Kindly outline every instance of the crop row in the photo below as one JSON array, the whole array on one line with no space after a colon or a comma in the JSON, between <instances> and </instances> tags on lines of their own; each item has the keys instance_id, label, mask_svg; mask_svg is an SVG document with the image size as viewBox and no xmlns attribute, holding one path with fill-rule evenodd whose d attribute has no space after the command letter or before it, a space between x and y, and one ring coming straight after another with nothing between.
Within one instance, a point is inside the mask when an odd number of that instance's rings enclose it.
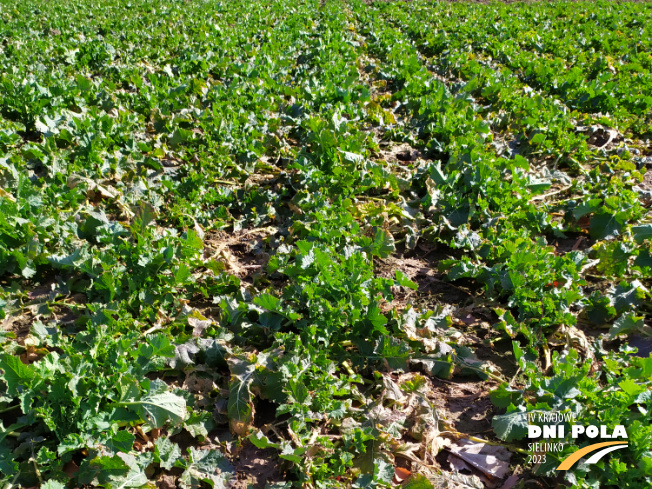
<instances>
[{"instance_id":1,"label":"crop row","mask_svg":"<svg viewBox=\"0 0 652 489\"><path fill-rule=\"evenodd\" d=\"M605 36L613 29L645 30L636 19L647 7L630 5L621 21L604 9L590 12L600 30L574 27L586 39L570 49L560 6L496 7L326 1L257 3L109 1L99 6L80 0L49 3L47 13L30 1L1 10L3 49L0 101L0 314L7 324L27 324L28 334L2 333L0 409L1 429L0 470L5 482L54 488L66 483L116 487L145 487L173 473L181 487L228 485L236 479L238 451L248 444L275 451L281 487L385 487L392 483L398 446L417 473L408 485L430 487L443 479L433 467L439 415L427 393L428 378L473 375L498 381L491 398L505 413L494 418L495 435L509 442L525 437L528 411L571 411L585 423L631 426L630 452L612 456L612 465L568 473L573 484L622 484L649 478L649 362L625 346L617 354L589 341L575 325L611 325L610 336L647 332L651 264L646 206L638 189L644 178L629 151L598 152L577 124L616 121L620 130L642 137L650 128L646 108L649 44L625 45ZM517 387L459 343L450 308L396 306L395 297L419 286L399 270L381 275L379 265L403 251L418 254L419 244L434 244L452 255L438 264L449 281L472 280L483 300L495 306L496 328L512 346L520 375ZM547 84L547 72L563 60L578 64L561 90ZM401 143L425 157L403 163L383 155ZM554 242L571 237L590 245L566 253ZM615 58L632 61L619 71L616 86L608 66ZM422 372L395 386L389 372ZM551 25L535 45L530 30ZM609 75L592 73L604 57ZM181 442L189 435L195 441L184 454ZM523 47L538 52L537 56L516 55Z\"/></svg>"}]
</instances>

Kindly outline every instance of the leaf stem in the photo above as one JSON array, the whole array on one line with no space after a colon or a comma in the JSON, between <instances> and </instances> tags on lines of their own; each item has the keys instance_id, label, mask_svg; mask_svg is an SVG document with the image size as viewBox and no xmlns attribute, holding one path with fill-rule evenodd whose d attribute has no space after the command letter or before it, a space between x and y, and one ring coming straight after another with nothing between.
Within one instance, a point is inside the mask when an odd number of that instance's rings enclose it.
<instances>
[{"instance_id":1,"label":"leaf stem","mask_svg":"<svg viewBox=\"0 0 652 489\"><path fill-rule=\"evenodd\" d=\"M20 405L18 404L4 409L2 410L0 410L0 414L5 414L3 413L9 412L20 407Z\"/></svg>"},{"instance_id":2,"label":"leaf stem","mask_svg":"<svg viewBox=\"0 0 652 489\"><path fill-rule=\"evenodd\" d=\"M499 446L504 447L512 451L525 455L530 454L525 450L508 444L496 442L480 438L464 433L458 431L450 425L442 421L442 426L445 428L446 432L450 432L450 433L460 437L466 438L472 441L489 445L494 446Z\"/></svg>"}]
</instances>

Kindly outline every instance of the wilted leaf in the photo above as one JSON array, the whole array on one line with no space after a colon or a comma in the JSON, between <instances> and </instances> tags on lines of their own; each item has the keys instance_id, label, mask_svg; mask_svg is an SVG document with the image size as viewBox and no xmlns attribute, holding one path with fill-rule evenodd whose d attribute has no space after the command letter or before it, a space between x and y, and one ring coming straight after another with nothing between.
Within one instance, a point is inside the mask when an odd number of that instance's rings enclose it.
<instances>
[{"instance_id":1,"label":"wilted leaf","mask_svg":"<svg viewBox=\"0 0 652 489\"><path fill-rule=\"evenodd\" d=\"M232 355L227 360L231 373L231 379L229 388L228 413L231 429L236 434L240 436L245 436L253 422L254 412L254 408L250 388L255 370L255 363L251 362L245 357Z\"/></svg>"}]
</instances>

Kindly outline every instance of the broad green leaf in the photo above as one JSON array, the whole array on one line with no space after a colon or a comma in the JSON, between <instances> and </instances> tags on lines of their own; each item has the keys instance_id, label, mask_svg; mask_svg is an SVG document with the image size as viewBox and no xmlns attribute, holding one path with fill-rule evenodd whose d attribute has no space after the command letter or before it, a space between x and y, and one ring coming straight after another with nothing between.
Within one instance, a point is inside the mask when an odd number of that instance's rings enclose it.
<instances>
[{"instance_id":1,"label":"broad green leaf","mask_svg":"<svg viewBox=\"0 0 652 489\"><path fill-rule=\"evenodd\" d=\"M177 444L169 440L169 438L163 437L159 437L155 442L154 452L155 456L155 461L159 463L162 468L169 471L178 461L182 460L182 455L181 450Z\"/></svg>"},{"instance_id":2,"label":"broad green leaf","mask_svg":"<svg viewBox=\"0 0 652 489\"><path fill-rule=\"evenodd\" d=\"M507 408L509 405L516 404L522 399L522 395L521 391L506 386L506 384L501 384L498 389L493 390L490 394L490 398L494 405L501 408Z\"/></svg>"},{"instance_id":3,"label":"broad green leaf","mask_svg":"<svg viewBox=\"0 0 652 489\"><path fill-rule=\"evenodd\" d=\"M203 483L207 483L214 489L228 489L230 486L229 481L235 476L233 467L224 455L217 450L199 450L191 447L189 451L189 459L185 470L179 479L179 484L182 489L191 489L200 488Z\"/></svg>"},{"instance_id":4,"label":"broad green leaf","mask_svg":"<svg viewBox=\"0 0 652 489\"><path fill-rule=\"evenodd\" d=\"M641 330L645 325L643 317L634 315L634 313L629 312L620 316L613 324L609 332L610 337L614 338L619 335L624 334L629 334Z\"/></svg>"},{"instance_id":5,"label":"broad green leaf","mask_svg":"<svg viewBox=\"0 0 652 489\"><path fill-rule=\"evenodd\" d=\"M492 426L497 436L501 439L509 442L515 440L521 439L527 435L528 427L528 422L525 408L522 406L518 406L515 411L509 412L507 414L494 416L492 423Z\"/></svg>"},{"instance_id":6,"label":"broad green leaf","mask_svg":"<svg viewBox=\"0 0 652 489\"><path fill-rule=\"evenodd\" d=\"M543 143L546 139L545 134L541 133L537 133L530 139L530 143L534 145L539 145Z\"/></svg>"},{"instance_id":7,"label":"broad green leaf","mask_svg":"<svg viewBox=\"0 0 652 489\"><path fill-rule=\"evenodd\" d=\"M262 431L258 430L248 436L249 441L258 448L262 449L269 448L273 448L280 449L280 444L271 442L268 437L264 435Z\"/></svg>"},{"instance_id":8,"label":"broad green leaf","mask_svg":"<svg viewBox=\"0 0 652 489\"><path fill-rule=\"evenodd\" d=\"M185 399L170 392L164 392L160 393L149 393L139 400L125 402L121 402L120 404L136 411L142 419L146 421L156 428L162 427L168 420L175 424L181 423L186 417L186 403Z\"/></svg>"},{"instance_id":9,"label":"broad green leaf","mask_svg":"<svg viewBox=\"0 0 652 489\"><path fill-rule=\"evenodd\" d=\"M373 475L375 471L377 463L383 461L380 441L376 439L370 439L364 445L365 451L353 460L353 466L359 469L362 474L366 474Z\"/></svg>"},{"instance_id":10,"label":"broad green leaf","mask_svg":"<svg viewBox=\"0 0 652 489\"><path fill-rule=\"evenodd\" d=\"M377 256L381 258L385 258L395 251L394 237L385 230L379 229L376 232L374 239L372 243L368 248L371 254Z\"/></svg>"},{"instance_id":11,"label":"broad green leaf","mask_svg":"<svg viewBox=\"0 0 652 489\"><path fill-rule=\"evenodd\" d=\"M134 435L125 430L121 430L110 438L107 444L107 447L115 452L122 452L127 453L132 450L135 439Z\"/></svg>"},{"instance_id":12,"label":"broad green leaf","mask_svg":"<svg viewBox=\"0 0 652 489\"><path fill-rule=\"evenodd\" d=\"M424 476L420 474L416 474L411 476L407 482L401 487L404 489L434 489L433 484Z\"/></svg>"},{"instance_id":13,"label":"broad green leaf","mask_svg":"<svg viewBox=\"0 0 652 489\"><path fill-rule=\"evenodd\" d=\"M130 469L123 459L116 455L111 456L99 456L92 459L85 459L80 466L80 471L76 474L79 482L83 484L89 484L96 479L102 486L110 484L111 480L115 478L125 477L129 473Z\"/></svg>"},{"instance_id":14,"label":"broad green leaf","mask_svg":"<svg viewBox=\"0 0 652 489\"><path fill-rule=\"evenodd\" d=\"M652 224L644 224L646 225L632 226L632 233L636 242L640 244L647 239L652 241Z\"/></svg>"},{"instance_id":15,"label":"broad green leaf","mask_svg":"<svg viewBox=\"0 0 652 489\"><path fill-rule=\"evenodd\" d=\"M408 276L400 270L396 270L395 272L396 280L399 285L407 287L413 290L417 290L418 289L418 285L414 282L410 280Z\"/></svg>"},{"instance_id":16,"label":"broad green leaf","mask_svg":"<svg viewBox=\"0 0 652 489\"><path fill-rule=\"evenodd\" d=\"M147 484L148 479L143 469L139 466L135 456L128 454L120 454L113 457L101 457L97 459L100 471L97 476L98 482L103 485L112 489L135 488L139 488Z\"/></svg>"},{"instance_id":17,"label":"broad green leaf","mask_svg":"<svg viewBox=\"0 0 652 489\"><path fill-rule=\"evenodd\" d=\"M24 389L29 388L30 385L35 376L34 367L23 364L18 356L4 354L0 360L0 369L4 372L0 375L0 379L4 380L7 384L7 392L9 395L16 396Z\"/></svg>"},{"instance_id":18,"label":"broad green leaf","mask_svg":"<svg viewBox=\"0 0 652 489\"><path fill-rule=\"evenodd\" d=\"M647 390L645 386L643 386L636 382L630 379L625 379L618 384L621 389L627 394L631 396L636 396L641 393Z\"/></svg>"},{"instance_id":19,"label":"broad green leaf","mask_svg":"<svg viewBox=\"0 0 652 489\"><path fill-rule=\"evenodd\" d=\"M593 239L612 239L621 234L622 225L618 220L616 216L608 213L601 213L593 216L590 221L589 230L590 234Z\"/></svg>"},{"instance_id":20,"label":"broad green leaf","mask_svg":"<svg viewBox=\"0 0 652 489\"><path fill-rule=\"evenodd\" d=\"M265 309L272 311L277 311L280 305L280 299L270 294L262 294L254 298L253 303Z\"/></svg>"},{"instance_id":21,"label":"broad green leaf","mask_svg":"<svg viewBox=\"0 0 652 489\"><path fill-rule=\"evenodd\" d=\"M188 418L184 423L184 428L194 437L198 437L205 438L211 430L216 426L211 413L207 411L202 411L200 412L192 412Z\"/></svg>"},{"instance_id":22,"label":"broad green leaf","mask_svg":"<svg viewBox=\"0 0 652 489\"><path fill-rule=\"evenodd\" d=\"M623 282L610 291L613 295L614 306L617 312L624 312L639 307L645 299L648 292L641 282L637 280L634 280L629 283Z\"/></svg>"}]
</instances>

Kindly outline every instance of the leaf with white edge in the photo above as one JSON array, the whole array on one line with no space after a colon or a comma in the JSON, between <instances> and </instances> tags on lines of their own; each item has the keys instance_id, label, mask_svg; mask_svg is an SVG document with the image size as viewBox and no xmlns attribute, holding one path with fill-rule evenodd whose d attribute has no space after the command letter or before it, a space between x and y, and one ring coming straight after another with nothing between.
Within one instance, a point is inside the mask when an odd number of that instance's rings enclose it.
<instances>
[{"instance_id":1,"label":"leaf with white edge","mask_svg":"<svg viewBox=\"0 0 652 489\"><path fill-rule=\"evenodd\" d=\"M393 464L381 459L376 460L374 478L379 481L381 481L386 484L391 484L395 471Z\"/></svg>"},{"instance_id":2,"label":"leaf with white edge","mask_svg":"<svg viewBox=\"0 0 652 489\"><path fill-rule=\"evenodd\" d=\"M362 163L364 160L364 156L360 155L360 154L344 151L340 152L343 156L343 160L351 163L358 164Z\"/></svg>"},{"instance_id":3,"label":"leaf with white edge","mask_svg":"<svg viewBox=\"0 0 652 489\"><path fill-rule=\"evenodd\" d=\"M203 334L204 330L211 326L212 322L210 319L206 319L198 313L188 316L188 325L193 328L192 335L195 336L200 336Z\"/></svg>"},{"instance_id":4,"label":"leaf with white edge","mask_svg":"<svg viewBox=\"0 0 652 489\"><path fill-rule=\"evenodd\" d=\"M200 350L193 340L190 340L185 343L175 346L175 351L174 358L170 359L169 362L170 366L174 369L180 370L190 365L193 365L195 361L194 357Z\"/></svg>"}]
</instances>

